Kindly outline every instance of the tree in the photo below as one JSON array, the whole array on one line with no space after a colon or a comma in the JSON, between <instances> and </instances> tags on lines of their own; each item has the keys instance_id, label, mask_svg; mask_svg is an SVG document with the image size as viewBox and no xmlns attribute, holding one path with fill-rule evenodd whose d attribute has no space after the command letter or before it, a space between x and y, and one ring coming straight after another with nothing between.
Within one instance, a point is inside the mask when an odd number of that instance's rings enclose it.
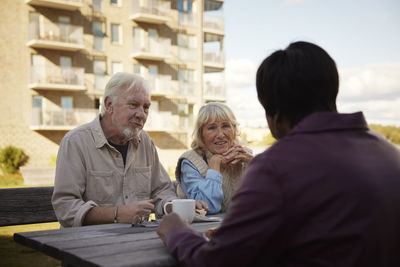
<instances>
[{"instance_id":1,"label":"tree","mask_svg":"<svg viewBox=\"0 0 400 267\"><path fill-rule=\"evenodd\" d=\"M29 159L29 156L25 154L25 152L21 149L10 145L6 147L0 151L0 162L2 165L1 167L3 171L4 174L8 173L13 174L18 172L19 168L27 163Z\"/></svg>"}]
</instances>

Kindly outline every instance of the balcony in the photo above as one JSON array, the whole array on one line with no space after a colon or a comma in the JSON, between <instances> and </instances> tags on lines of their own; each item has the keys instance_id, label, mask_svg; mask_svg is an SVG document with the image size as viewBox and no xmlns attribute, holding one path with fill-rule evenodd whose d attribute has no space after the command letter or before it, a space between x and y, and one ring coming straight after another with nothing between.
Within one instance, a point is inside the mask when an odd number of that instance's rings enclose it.
<instances>
[{"instance_id":1,"label":"balcony","mask_svg":"<svg viewBox=\"0 0 400 267\"><path fill-rule=\"evenodd\" d=\"M178 92L179 90L179 95L183 97L196 97L196 95L197 83L193 81L179 81L179 85Z\"/></svg>"},{"instance_id":2,"label":"balcony","mask_svg":"<svg viewBox=\"0 0 400 267\"><path fill-rule=\"evenodd\" d=\"M25 0L26 5L27 4L52 8L67 10L71 10L71 11L80 9L83 5L82 0Z\"/></svg>"},{"instance_id":3,"label":"balcony","mask_svg":"<svg viewBox=\"0 0 400 267\"><path fill-rule=\"evenodd\" d=\"M159 38L147 38L143 43L139 40L134 38L132 42L132 50L131 57L138 59L158 61L162 61L171 57L171 39L158 37Z\"/></svg>"},{"instance_id":4,"label":"balcony","mask_svg":"<svg viewBox=\"0 0 400 267\"><path fill-rule=\"evenodd\" d=\"M198 50L194 48L180 47L178 47L178 55L179 59L185 61L189 61L193 62L196 61L197 57L196 58L196 53Z\"/></svg>"},{"instance_id":5,"label":"balcony","mask_svg":"<svg viewBox=\"0 0 400 267\"><path fill-rule=\"evenodd\" d=\"M58 50L69 51L76 51L84 48L83 39L83 27L79 26L75 26L67 24L57 23L45 23L31 22L29 25L28 34L29 32L28 41L26 45L32 48L41 48Z\"/></svg>"},{"instance_id":6,"label":"balcony","mask_svg":"<svg viewBox=\"0 0 400 267\"><path fill-rule=\"evenodd\" d=\"M32 66L30 72L30 79L29 88L34 89L54 90L75 91L81 91L86 90L84 83L84 68L66 68L56 67Z\"/></svg>"},{"instance_id":7,"label":"balcony","mask_svg":"<svg viewBox=\"0 0 400 267\"><path fill-rule=\"evenodd\" d=\"M223 52L218 53L214 52L204 52L203 57L203 64L205 68L205 72L208 72L221 71L225 69L225 56Z\"/></svg>"},{"instance_id":8,"label":"balcony","mask_svg":"<svg viewBox=\"0 0 400 267\"><path fill-rule=\"evenodd\" d=\"M178 21L180 25L185 26L193 27L196 26L195 17L192 13L187 13L179 12L178 15Z\"/></svg>"},{"instance_id":9,"label":"balcony","mask_svg":"<svg viewBox=\"0 0 400 267\"><path fill-rule=\"evenodd\" d=\"M169 75L159 75L151 77L148 80L149 86L150 84L151 94L153 96L167 96L172 94L171 80L171 76Z\"/></svg>"},{"instance_id":10,"label":"balcony","mask_svg":"<svg viewBox=\"0 0 400 267\"><path fill-rule=\"evenodd\" d=\"M172 131L178 131L179 129L179 116L175 115L171 115L173 114L171 112L151 111L148 117L144 127L145 130L150 132L151 131L161 132Z\"/></svg>"},{"instance_id":11,"label":"balcony","mask_svg":"<svg viewBox=\"0 0 400 267\"><path fill-rule=\"evenodd\" d=\"M203 31L207 33L218 35L224 35L224 19L222 16L214 15L210 15L205 12L204 14L203 27Z\"/></svg>"},{"instance_id":12,"label":"balcony","mask_svg":"<svg viewBox=\"0 0 400 267\"><path fill-rule=\"evenodd\" d=\"M144 1L132 0L132 14L130 17L131 20L142 22L157 24L164 24L170 20L170 16L171 10L169 1L159 0L152 0Z\"/></svg>"},{"instance_id":13,"label":"balcony","mask_svg":"<svg viewBox=\"0 0 400 267\"><path fill-rule=\"evenodd\" d=\"M226 101L226 93L225 86L221 85L213 84L210 82L205 82L204 87L204 92L203 97L205 100L206 101L222 101L220 102Z\"/></svg>"},{"instance_id":14,"label":"balcony","mask_svg":"<svg viewBox=\"0 0 400 267\"><path fill-rule=\"evenodd\" d=\"M44 110L40 108L35 108L35 106L32 110L31 124L30 129L35 130L56 130L67 131L85 123L92 121L99 113L98 109L70 109L48 110Z\"/></svg>"}]
</instances>

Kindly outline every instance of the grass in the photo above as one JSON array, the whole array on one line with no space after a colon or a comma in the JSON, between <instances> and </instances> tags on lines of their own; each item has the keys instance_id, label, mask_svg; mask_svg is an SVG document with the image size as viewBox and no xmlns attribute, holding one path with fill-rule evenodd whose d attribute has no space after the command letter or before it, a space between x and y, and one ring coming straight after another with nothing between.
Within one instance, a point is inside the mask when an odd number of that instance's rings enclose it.
<instances>
[{"instance_id":1,"label":"grass","mask_svg":"<svg viewBox=\"0 0 400 267\"><path fill-rule=\"evenodd\" d=\"M48 256L43 253L16 243L13 239L14 233L19 232L24 232L33 231L54 229L58 229L60 226L58 222L52 223L32 224L26 225L8 226L0 227L0 266L19 267L27 266L32 267L46 267L61 266L61 262L53 258Z\"/></svg>"},{"instance_id":2,"label":"grass","mask_svg":"<svg viewBox=\"0 0 400 267\"><path fill-rule=\"evenodd\" d=\"M19 187L23 187L24 185L24 181L22 175L17 173L18 174L8 174L0 175L0 188L8 188Z\"/></svg>"},{"instance_id":3,"label":"grass","mask_svg":"<svg viewBox=\"0 0 400 267\"><path fill-rule=\"evenodd\" d=\"M57 222L50 223L32 224L0 227L0 266L19 267L29 266L30 267L46 267L61 266L61 262L53 258L48 256L43 253L19 244L14 241L13 238L14 233L19 232L25 232L43 230L58 229L61 225ZM23 178L21 174L6 174L4 175L0 175L0 188L6 188L25 187Z\"/></svg>"}]
</instances>

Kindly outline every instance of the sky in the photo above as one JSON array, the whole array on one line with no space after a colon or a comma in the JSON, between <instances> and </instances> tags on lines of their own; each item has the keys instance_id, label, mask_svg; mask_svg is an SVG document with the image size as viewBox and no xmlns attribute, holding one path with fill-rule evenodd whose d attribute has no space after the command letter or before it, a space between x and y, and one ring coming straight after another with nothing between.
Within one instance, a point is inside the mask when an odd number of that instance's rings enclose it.
<instances>
[{"instance_id":1,"label":"sky","mask_svg":"<svg viewBox=\"0 0 400 267\"><path fill-rule=\"evenodd\" d=\"M315 43L325 49L335 61L339 71L340 83L337 101L338 112L345 113L363 111L368 123L400 126L400 1L395 0L234 0L224 0L223 11L225 19L225 34L224 47L226 55L226 66L225 75L227 90L227 103L233 110L241 126L263 127L267 125L263 110L257 99L255 84L255 74L260 63L274 51L285 48L292 42L303 40Z\"/></svg>"}]
</instances>

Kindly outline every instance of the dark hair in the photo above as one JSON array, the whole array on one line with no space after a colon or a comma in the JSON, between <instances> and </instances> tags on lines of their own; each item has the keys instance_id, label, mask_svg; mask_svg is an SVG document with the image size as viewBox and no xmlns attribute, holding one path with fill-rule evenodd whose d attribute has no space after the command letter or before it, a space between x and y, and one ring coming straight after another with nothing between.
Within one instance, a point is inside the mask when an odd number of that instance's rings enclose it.
<instances>
[{"instance_id":1,"label":"dark hair","mask_svg":"<svg viewBox=\"0 0 400 267\"><path fill-rule=\"evenodd\" d=\"M256 83L258 98L265 110L266 115L273 116L278 111L289 120L292 127L305 117L310 114L317 111L336 111L336 97L338 92L339 82L338 72L334 61L325 50L314 44L306 42L296 42L291 44L284 50L278 50L265 59L257 70Z\"/></svg>"}]
</instances>

